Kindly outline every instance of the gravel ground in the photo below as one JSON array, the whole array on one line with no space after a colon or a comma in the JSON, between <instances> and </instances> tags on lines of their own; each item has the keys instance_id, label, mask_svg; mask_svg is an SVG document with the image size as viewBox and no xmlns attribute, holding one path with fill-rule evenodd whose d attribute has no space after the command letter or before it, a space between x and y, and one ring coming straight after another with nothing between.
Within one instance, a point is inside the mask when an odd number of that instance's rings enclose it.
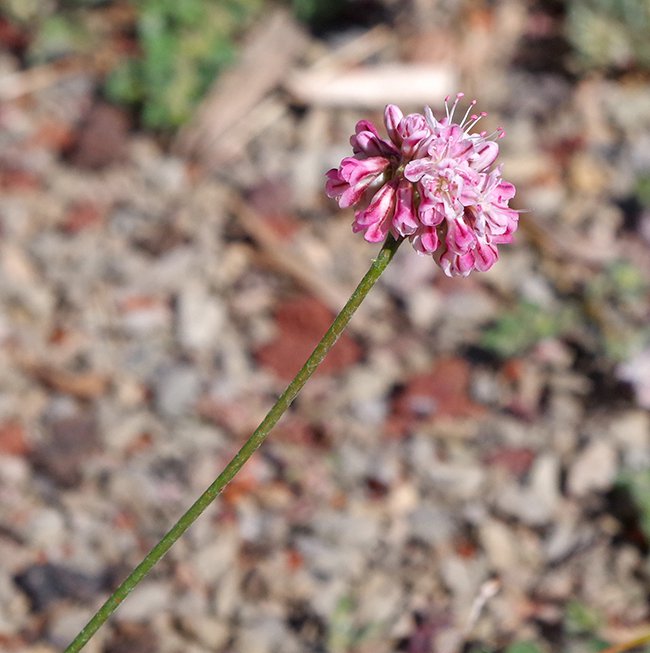
<instances>
[{"instance_id":1,"label":"gravel ground","mask_svg":"<svg viewBox=\"0 0 650 653\"><path fill-rule=\"evenodd\" d=\"M590 650L596 641L616 643L643 631L649 622L650 466L650 212L636 202L637 181L650 173L650 88L645 78L577 76L553 69L553 54L535 32L539 17L510 2L498 2L468 16L462 39L414 14L393 33L381 33L370 59L327 61L341 73L401 63L436 67L480 101L492 126L504 124L503 173L518 185L516 208L526 209L518 237L492 271L463 280L448 278L405 246L297 403L245 469L88 646L94 653L455 652L501 651L515 642L534 641L542 652ZM131 115L98 99L93 74L75 71L0 106L0 646L6 652L49 653L63 649L104 598L223 467L304 360L377 251L349 231L351 216L323 198L323 175L347 150L346 139L357 118L378 118L384 99L352 98L348 104L310 96L304 81L338 47L356 48L363 34L344 30L329 43L305 36L297 63L256 100L255 114L211 147L212 158L165 144L135 127ZM419 94L439 112L442 96L424 89ZM9 74L19 63L5 51L0 68Z\"/></svg>"}]
</instances>

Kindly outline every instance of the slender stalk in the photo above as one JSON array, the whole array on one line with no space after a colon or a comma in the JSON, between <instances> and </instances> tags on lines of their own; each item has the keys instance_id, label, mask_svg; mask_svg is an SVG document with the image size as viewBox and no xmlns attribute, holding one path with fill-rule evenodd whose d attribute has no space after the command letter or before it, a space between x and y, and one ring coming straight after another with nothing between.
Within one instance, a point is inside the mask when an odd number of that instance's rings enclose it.
<instances>
[{"instance_id":1,"label":"slender stalk","mask_svg":"<svg viewBox=\"0 0 650 653\"><path fill-rule=\"evenodd\" d=\"M110 596L66 649L63 653L78 653L120 604L221 492L263 442L280 418L289 407L306 382L318 367L347 325L352 316L392 259L401 242L389 236L366 274L303 366L279 398L258 427L215 480L154 547L149 552L142 561Z\"/></svg>"}]
</instances>

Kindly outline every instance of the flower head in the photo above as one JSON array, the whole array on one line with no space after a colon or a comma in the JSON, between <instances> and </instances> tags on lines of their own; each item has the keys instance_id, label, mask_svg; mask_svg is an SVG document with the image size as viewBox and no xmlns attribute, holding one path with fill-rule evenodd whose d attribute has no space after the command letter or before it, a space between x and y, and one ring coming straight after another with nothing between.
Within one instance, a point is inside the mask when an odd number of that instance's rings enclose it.
<instances>
[{"instance_id":1,"label":"flower head","mask_svg":"<svg viewBox=\"0 0 650 653\"><path fill-rule=\"evenodd\" d=\"M352 230L363 233L368 242L382 242L390 232L395 238L408 238L418 253L431 255L447 275L467 276L473 269L484 271L490 268L498 258L497 245L511 242L518 223L518 212L507 205L515 194L515 186L501 178L501 166L494 166L499 150L497 140L505 136L501 127L492 134L471 131L486 114L471 113L476 101L472 100L461 122L454 122L455 111L464 94L459 93L451 107L445 98L445 115L439 122L427 106L423 112L406 115L394 104L385 108L384 121L388 138L382 138L372 123L360 120L350 141L354 156L344 158L339 167L328 171L326 189L328 196L337 200L341 208L357 207Z\"/></svg>"}]
</instances>

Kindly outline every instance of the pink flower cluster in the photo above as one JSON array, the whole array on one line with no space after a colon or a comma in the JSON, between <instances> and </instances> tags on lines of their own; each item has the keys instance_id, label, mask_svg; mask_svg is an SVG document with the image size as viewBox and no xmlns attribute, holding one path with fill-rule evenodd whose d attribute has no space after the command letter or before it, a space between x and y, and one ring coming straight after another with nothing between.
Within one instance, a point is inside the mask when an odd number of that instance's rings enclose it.
<instances>
[{"instance_id":1,"label":"pink flower cluster","mask_svg":"<svg viewBox=\"0 0 650 653\"><path fill-rule=\"evenodd\" d=\"M438 121L428 106L423 115L416 113L405 116L396 105L387 105L384 118L388 139L382 138L373 124L364 120L357 123L355 133L350 140L354 155L343 159L338 169L327 172L326 193L343 208L357 206L353 227L354 232L363 232L367 242L381 242L391 233L395 238L408 237L417 253L432 255L446 274L467 276L472 270L487 271L498 259L497 245L511 242L518 223L518 212L507 205L516 193L514 185L502 179L500 166L493 166L499 151L497 140L505 134L500 128L491 135L469 132L486 113L469 115L477 100L472 101L460 123L453 123L454 112L463 94L459 93L450 109L445 98L445 117Z\"/></svg>"}]
</instances>

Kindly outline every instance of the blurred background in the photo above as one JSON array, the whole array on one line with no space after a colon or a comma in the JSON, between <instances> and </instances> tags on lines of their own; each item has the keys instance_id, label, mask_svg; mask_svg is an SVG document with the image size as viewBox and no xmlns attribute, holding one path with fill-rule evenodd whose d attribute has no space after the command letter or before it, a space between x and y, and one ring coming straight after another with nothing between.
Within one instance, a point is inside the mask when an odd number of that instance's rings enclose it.
<instances>
[{"instance_id":1,"label":"blurred background","mask_svg":"<svg viewBox=\"0 0 650 653\"><path fill-rule=\"evenodd\" d=\"M313 380L255 458L86 649L96 653L503 653L580 653L601 650L650 630L650 2L643 0L297 0L275 3L258 0L1 0L0 19L0 650L43 653L61 651L106 596L215 476L252 430L316 343L378 250L350 232L351 215L323 197L324 172L349 153L348 137L361 117L380 123L385 103L441 114L443 96L463 91L487 112L484 129L506 128L501 144L505 178L518 185L514 208L525 209L517 236L490 273L446 279L431 261L404 247Z\"/></svg>"}]
</instances>

